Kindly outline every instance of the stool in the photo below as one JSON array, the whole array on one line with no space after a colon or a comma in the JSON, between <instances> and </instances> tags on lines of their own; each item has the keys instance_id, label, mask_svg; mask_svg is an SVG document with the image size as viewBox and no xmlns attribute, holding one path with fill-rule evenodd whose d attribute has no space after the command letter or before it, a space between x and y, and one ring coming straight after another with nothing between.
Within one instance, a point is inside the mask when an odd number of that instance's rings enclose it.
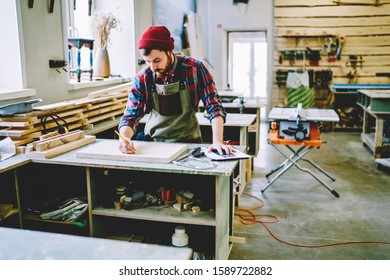
<instances>
[{"instance_id":1,"label":"stool","mask_svg":"<svg viewBox=\"0 0 390 280\"><path fill-rule=\"evenodd\" d=\"M306 140L298 141L294 139L289 139L279 138L279 129L270 129L267 141L270 144L286 158L286 160L266 175L268 182L267 186L260 191L264 192L281 176L289 169L293 166L297 168L301 171L308 173L311 175L337 198L340 196L336 191L332 189L324 182L314 173L310 170L299 165L298 162L300 160L306 161L333 181L336 181L333 177L318 165L311 160L305 159L304 158L309 152L315 148L319 148L322 143L319 133L318 125L311 121L310 126L310 139ZM277 145L283 145L287 147L293 154L289 155L279 148ZM279 171L270 181L269 177L277 171ZM301 146L295 150L290 146Z\"/></svg>"},{"instance_id":2,"label":"stool","mask_svg":"<svg viewBox=\"0 0 390 280\"><path fill-rule=\"evenodd\" d=\"M84 72L90 73L90 81L92 81L93 73L93 54L94 40L90 39L78 38L68 38L68 47L69 63L71 66L71 51L73 47L77 47L77 69L75 70L70 70L71 73L76 73L77 75L77 81L80 82L81 78L81 74ZM81 47L85 47L89 48L90 52L90 70L81 70Z\"/></svg>"}]
</instances>

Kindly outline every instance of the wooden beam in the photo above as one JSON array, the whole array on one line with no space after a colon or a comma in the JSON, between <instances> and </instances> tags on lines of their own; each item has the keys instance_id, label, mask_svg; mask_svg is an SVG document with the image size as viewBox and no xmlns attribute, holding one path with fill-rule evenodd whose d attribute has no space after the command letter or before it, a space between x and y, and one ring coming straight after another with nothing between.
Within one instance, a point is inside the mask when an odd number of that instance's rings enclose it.
<instances>
[{"instance_id":1,"label":"wooden beam","mask_svg":"<svg viewBox=\"0 0 390 280\"><path fill-rule=\"evenodd\" d=\"M308 8L300 7L282 7L284 8L275 7L274 12L274 17L288 17L286 18L295 17L340 17L347 16L345 17L366 16L371 16L390 15L390 5L383 5L378 7L372 6L365 7L353 6L343 6L321 7L312 7Z\"/></svg>"}]
</instances>

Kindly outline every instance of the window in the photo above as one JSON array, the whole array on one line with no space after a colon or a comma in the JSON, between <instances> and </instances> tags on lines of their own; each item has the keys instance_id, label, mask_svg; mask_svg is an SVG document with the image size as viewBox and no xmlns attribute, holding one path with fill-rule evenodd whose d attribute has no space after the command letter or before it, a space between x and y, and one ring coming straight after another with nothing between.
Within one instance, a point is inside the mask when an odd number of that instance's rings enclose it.
<instances>
[{"instance_id":1,"label":"window","mask_svg":"<svg viewBox=\"0 0 390 280\"><path fill-rule=\"evenodd\" d=\"M102 81L94 81L90 82L88 73L83 73L81 83L77 83L77 78L70 79L69 89L77 89L85 87L98 86L115 83L127 82L135 75L137 66L136 61L135 36L135 28L134 7L134 1L122 0L113 1L99 0L89 1L91 0L64 0L65 5L63 21L64 23L64 33L67 37L63 39L75 37L87 39L93 39L93 37L90 25L92 19L91 15L95 12L111 13L120 20L120 28L113 30L110 34L110 40L111 44L107 47L109 54L111 77ZM90 70L90 52L88 48L81 48L81 59L80 63L81 69ZM77 52L75 48L73 49L70 58L67 53L69 67L77 69Z\"/></svg>"},{"instance_id":2,"label":"window","mask_svg":"<svg viewBox=\"0 0 390 280\"><path fill-rule=\"evenodd\" d=\"M15 1L0 1L0 27L0 34L3 43L0 46L0 52L2 55L2 64L7 67L0 67L0 101L3 100L13 99L32 96L35 95L35 90L31 89L26 89L26 79L24 59L23 37L21 21L20 0Z\"/></svg>"},{"instance_id":3,"label":"window","mask_svg":"<svg viewBox=\"0 0 390 280\"><path fill-rule=\"evenodd\" d=\"M67 38L76 38L93 39L93 36L89 27L90 25L92 9L92 2L88 0L80 0L76 1L72 0L67 0L65 9L66 9L67 29ZM91 66L90 65L90 50L83 46L80 50L80 66L81 70L89 70ZM68 55L68 64L70 70L77 70L77 48L70 48ZM70 79L74 80L76 75L75 73L70 73ZM82 77L85 80L89 80L89 75L83 74Z\"/></svg>"},{"instance_id":4,"label":"window","mask_svg":"<svg viewBox=\"0 0 390 280\"><path fill-rule=\"evenodd\" d=\"M244 97L248 97L252 98L257 97L266 97L267 65L267 52L266 31L228 31L228 84L230 88L237 92L242 93Z\"/></svg>"}]
</instances>

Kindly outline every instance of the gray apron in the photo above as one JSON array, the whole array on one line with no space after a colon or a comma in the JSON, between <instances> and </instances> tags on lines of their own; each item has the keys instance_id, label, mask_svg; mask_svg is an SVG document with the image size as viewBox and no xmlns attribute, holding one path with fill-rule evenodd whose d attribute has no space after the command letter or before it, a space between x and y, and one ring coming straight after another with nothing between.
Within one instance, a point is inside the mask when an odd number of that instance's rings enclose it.
<instances>
[{"instance_id":1,"label":"gray apron","mask_svg":"<svg viewBox=\"0 0 390 280\"><path fill-rule=\"evenodd\" d=\"M151 111L145 125L145 133L150 134L154 141L167 142L201 143L201 133L194 109L193 109L188 91L183 80L180 78L180 82L170 83L172 84L162 85L154 83L150 86Z\"/></svg>"}]
</instances>

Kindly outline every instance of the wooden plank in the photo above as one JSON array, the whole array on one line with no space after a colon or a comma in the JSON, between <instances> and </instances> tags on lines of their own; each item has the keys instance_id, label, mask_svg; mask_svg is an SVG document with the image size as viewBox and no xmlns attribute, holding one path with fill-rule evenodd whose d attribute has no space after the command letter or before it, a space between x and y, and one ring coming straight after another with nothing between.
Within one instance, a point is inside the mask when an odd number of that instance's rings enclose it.
<instances>
[{"instance_id":1,"label":"wooden plank","mask_svg":"<svg viewBox=\"0 0 390 280\"><path fill-rule=\"evenodd\" d=\"M347 55L351 54L358 55L386 55L390 54L390 47L388 46L379 46L375 47L371 46L370 47L360 46L357 46L353 47L349 47L343 48L343 55Z\"/></svg>"},{"instance_id":2,"label":"wooden plank","mask_svg":"<svg viewBox=\"0 0 390 280\"><path fill-rule=\"evenodd\" d=\"M390 44L390 37L388 36L361 36L357 37L353 36L348 36L350 37L345 38L345 45L348 46L389 46Z\"/></svg>"},{"instance_id":3,"label":"wooden plank","mask_svg":"<svg viewBox=\"0 0 390 280\"><path fill-rule=\"evenodd\" d=\"M123 114L123 109L118 109L118 110L105 114L101 115L91 118L86 118L87 123L93 123L99 121L106 120L104 119L110 118Z\"/></svg>"},{"instance_id":4,"label":"wooden plank","mask_svg":"<svg viewBox=\"0 0 390 280\"><path fill-rule=\"evenodd\" d=\"M369 26L367 27L363 26L358 27L336 27L318 28L312 27L314 28L306 27L281 27L276 29L275 35L279 37L284 36L326 36L329 34L340 36L351 36L374 35L386 35L390 34L390 26L383 26L375 27Z\"/></svg>"},{"instance_id":5,"label":"wooden plank","mask_svg":"<svg viewBox=\"0 0 390 280\"><path fill-rule=\"evenodd\" d=\"M332 27L336 26L340 27L353 26L377 26L390 25L390 16L373 16L371 17L332 17L324 18L320 17L316 18L280 18L275 18L274 23L276 27Z\"/></svg>"},{"instance_id":6,"label":"wooden plank","mask_svg":"<svg viewBox=\"0 0 390 280\"><path fill-rule=\"evenodd\" d=\"M66 117L64 119L68 125L68 127L70 123L78 121L78 122L82 122L82 120L79 115L78 117L76 114L76 116L72 116ZM46 130L47 130L58 127L58 126L56 122L50 118L48 118L46 124L45 123ZM42 130L43 130L43 127L40 122L36 127ZM61 120L57 120L60 125L64 125L64 124Z\"/></svg>"},{"instance_id":7,"label":"wooden plank","mask_svg":"<svg viewBox=\"0 0 390 280\"><path fill-rule=\"evenodd\" d=\"M33 122L38 121L38 118L36 117L25 117L14 115L11 117L0 117L0 121L11 122L24 122L35 123Z\"/></svg>"},{"instance_id":8,"label":"wooden plank","mask_svg":"<svg viewBox=\"0 0 390 280\"><path fill-rule=\"evenodd\" d=\"M24 139L22 140L13 140L13 141L15 145L16 146L20 146L24 145L33 141L35 139Z\"/></svg>"},{"instance_id":9,"label":"wooden plank","mask_svg":"<svg viewBox=\"0 0 390 280\"><path fill-rule=\"evenodd\" d=\"M15 136L10 137L14 140L18 140L33 139L37 139L41 136L41 132L39 131L40 132L35 132L25 135L24 135L20 137L16 136Z\"/></svg>"},{"instance_id":10,"label":"wooden plank","mask_svg":"<svg viewBox=\"0 0 390 280\"><path fill-rule=\"evenodd\" d=\"M88 98L92 99L95 98L100 97L109 93L117 92L121 92L125 91L127 92L130 88L132 83L130 82L131 83L127 83L112 87L96 91L92 92L88 94Z\"/></svg>"},{"instance_id":11,"label":"wooden plank","mask_svg":"<svg viewBox=\"0 0 390 280\"><path fill-rule=\"evenodd\" d=\"M349 5L353 4L358 5L375 5L375 0L314 0L316 1L310 0L293 0L295 1L287 0L274 0L274 6L277 7L288 7L305 6L309 7L320 6L326 6ZM390 0L380 0L378 1L379 5L386 4L390 3Z\"/></svg>"},{"instance_id":12,"label":"wooden plank","mask_svg":"<svg viewBox=\"0 0 390 280\"><path fill-rule=\"evenodd\" d=\"M94 104L96 103L105 101L120 98L129 96L127 92L123 92L121 93L111 93L101 97L99 97L92 99L88 98L88 97L76 100L77 104L83 105L90 104Z\"/></svg>"},{"instance_id":13,"label":"wooden plank","mask_svg":"<svg viewBox=\"0 0 390 280\"><path fill-rule=\"evenodd\" d=\"M338 5L332 0L315 0L317 1L309 0L293 0L295 1L287 0L274 0L274 6L277 7L305 6L309 7L316 6L321 6ZM363 0L366 1L371 1L369 0Z\"/></svg>"},{"instance_id":14,"label":"wooden plank","mask_svg":"<svg viewBox=\"0 0 390 280\"><path fill-rule=\"evenodd\" d=\"M35 132L40 130L39 128L23 129L11 128L8 128L0 130L0 136L7 136L12 137L14 136L19 137Z\"/></svg>"},{"instance_id":15,"label":"wooden plank","mask_svg":"<svg viewBox=\"0 0 390 280\"><path fill-rule=\"evenodd\" d=\"M113 141L105 140L96 144L95 144L77 152L75 157L84 158L113 160L128 161L145 162L164 163L168 163L172 161L187 150L187 144L171 143L147 142L145 141L133 141L138 154L124 154L118 149L119 141Z\"/></svg>"},{"instance_id":16,"label":"wooden plank","mask_svg":"<svg viewBox=\"0 0 390 280\"><path fill-rule=\"evenodd\" d=\"M55 136L59 135L59 132L57 131L52 131L54 132L50 132L46 134L40 136L40 140L42 140Z\"/></svg>"},{"instance_id":17,"label":"wooden plank","mask_svg":"<svg viewBox=\"0 0 390 280\"><path fill-rule=\"evenodd\" d=\"M24 127L29 128L33 126L33 124L29 122L10 122L0 121L0 126L5 127Z\"/></svg>"},{"instance_id":18,"label":"wooden plank","mask_svg":"<svg viewBox=\"0 0 390 280\"><path fill-rule=\"evenodd\" d=\"M55 103L39 106L34 107L34 110L41 111L45 111L56 112L60 110L74 109L73 108L78 105L76 105L75 101L71 100L70 101L66 101Z\"/></svg>"},{"instance_id":19,"label":"wooden plank","mask_svg":"<svg viewBox=\"0 0 390 280\"><path fill-rule=\"evenodd\" d=\"M338 1L333 1L335 2L339 5L370 5L379 6L383 4L390 3L389 0L336 0Z\"/></svg>"},{"instance_id":20,"label":"wooden plank","mask_svg":"<svg viewBox=\"0 0 390 280\"><path fill-rule=\"evenodd\" d=\"M350 16L348 17L363 16L371 16L390 15L390 5L387 4L376 7L374 6L367 6L362 7L358 6L342 6L320 7L311 7L307 8L297 7L275 7L274 12L274 17L335 17Z\"/></svg>"},{"instance_id":21,"label":"wooden plank","mask_svg":"<svg viewBox=\"0 0 390 280\"><path fill-rule=\"evenodd\" d=\"M53 140L58 138L62 136L69 135L80 132L82 130L75 130L77 131L72 131L65 133L61 134L56 131L52 132L49 133L42 136L42 137L43 138L38 140L33 143L35 149L35 145L37 144L46 142L48 140Z\"/></svg>"},{"instance_id":22,"label":"wooden plank","mask_svg":"<svg viewBox=\"0 0 390 280\"><path fill-rule=\"evenodd\" d=\"M92 116L100 115L105 113L113 111L117 111L119 108L123 114L125 107L123 104L119 104L117 105L111 106L97 109L95 110L91 110L85 113L84 112L84 117L87 118L91 117Z\"/></svg>"},{"instance_id":23,"label":"wooden plank","mask_svg":"<svg viewBox=\"0 0 390 280\"><path fill-rule=\"evenodd\" d=\"M244 244L246 243L246 239L245 237L229 236L229 242L234 243Z\"/></svg>"},{"instance_id":24,"label":"wooden plank","mask_svg":"<svg viewBox=\"0 0 390 280\"><path fill-rule=\"evenodd\" d=\"M288 38L278 37L275 46L275 50L294 48L292 47L299 48L304 48L309 47L313 49L321 49L325 43L326 45L328 38L318 37L292 38ZM375 47L380 46L390 46L390 36L345 36L344 41L343 48L349 47L364 46L366 47L371 46Z\"/></svg>"},{"instance_id":25,"label":"wooden plank","mask_svg":"<svg viewBox=\"0 0 390 280\"><path fill-rule=\"evenodd\" d=\"M124 105L125 106L123 102L117 100L113 100L115 101L106 102L91 106L91 107L84 111L84 116L88 116L91 111L95 111L100 109L109 108L113 106L122 106L124 109Z\"/></svg>"},{"instance_id":26,"label":"wooden plank","mask_svg":"<svg viewBox=\"0 0 390 280\"><path fill-rule=\"evenodd\" d=\"M390 66L390 54L388 55L363 55L363 66L367 67L368 66ZM318 70L323 70L320 68L325 68L329 67L332 68L341 67L345 67L346 63L350 64L349 61L349 57L346 55L342 55L341 59L334 62L329 62L326 56L323 55L318 62L319 63ZM277 51L274 57L274 66L277 67L281 66L286 67L290 67L290 60L283 60L281 64L279 62L279 54ZM297 60L296 63L297 65L302 64L302 60ZM308 61L305 62L308 64Z\"/></svg>"},{"instance_id":27,"label":"wooden plank","mask_svg":"<svg viewBox=\"0 0 390 280\"><path fill-rule=\"evenodd\" d=\"M96 136L86 135L84 138L53 148L49 150L43 151L36 151L26 152L26 156L30 158L43 159L47 158L51 158L70 151L75 149L86 145L92 143L96 141Z\"/></svg>"},{"instance_id":28,"label":"wooden plank","mask_svg":"<svg viewBox=\"0 0 390 280\"><path fill-rule=\"evenodd\" d=\"M386 84L390 83L390 79L386 77L358 77L355 82L355 83L366 84ZM347 78L335 77L332 80L333 83L338 84L343 84L349 83L349 80Z\"/></svg>"},{"instance_id":29,"label":"wooden plank","mask_svg":"<svg viewBox=\"0 0 390 280\"><path fill-rule=\"evenodd\" d=\"M64 134L47 139L38 141L33 143L33 146L36 151L42 151L51 149L58 146L62 145L84 138L85 134L84 131L74 131L76 132L72 132L65 134Z\"/></svg>"}]
</instances>

